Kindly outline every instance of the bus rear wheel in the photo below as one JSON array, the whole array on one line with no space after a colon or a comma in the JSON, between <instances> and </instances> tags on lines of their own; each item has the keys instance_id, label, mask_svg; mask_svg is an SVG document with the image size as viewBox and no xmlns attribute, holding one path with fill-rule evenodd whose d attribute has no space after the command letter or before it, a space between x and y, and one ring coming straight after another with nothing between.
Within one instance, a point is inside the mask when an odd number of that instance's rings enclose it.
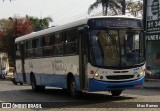
<instances>
[{"instance_id":1,"label":"bus rear wheel","mask_svg":"<svg viewBox=\"0 0 160 111\"><path fill-rule=\"evenodd\" d=\"M32 90L35 91L40 91L45 90L45 86L40 86L36 84L36 80L34 76L31 76L31 82Z\"/></svg>"},{"instance_id":2,"label":"bus rear wheel","mask_svg":"<svg viewBox=\"0 0 160 111\"><path fill-rule=\"evenodd\" d=\"M120 95L122 92L122 90L113 90L115 91L111 91L112 96L120 96Z\"/></svg>"},{"instance_id":3,"label":"bus rear wheel","mask_svg":"<svg viewBox=\"0 0 160 111\"><path fill-rule=\"evenodd\" d=\"M23 82L20 82L20 85L23 85Z\"/></svg>"}]
</instances>

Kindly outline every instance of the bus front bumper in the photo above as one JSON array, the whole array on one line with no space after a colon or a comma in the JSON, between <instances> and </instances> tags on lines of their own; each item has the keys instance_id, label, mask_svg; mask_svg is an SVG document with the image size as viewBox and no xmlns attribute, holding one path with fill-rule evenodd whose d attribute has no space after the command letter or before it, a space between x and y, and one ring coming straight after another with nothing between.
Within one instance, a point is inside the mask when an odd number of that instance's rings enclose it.
<instances>
[{"instance_id":1,"label":"bus front bumper","mask_svg":"<svg viewBox=\"0 0 160 111\"><path fill-rule=\"evenodd\" d=\"M116 81L118 82L109 82L101 81L94 79L89 79L89 91L106 91L119 90L132 89L143 88L144 81L144 77L141 78L136 80L129 81L125 82L127 81L120 82Z\"/></svg>"}]
</instances>

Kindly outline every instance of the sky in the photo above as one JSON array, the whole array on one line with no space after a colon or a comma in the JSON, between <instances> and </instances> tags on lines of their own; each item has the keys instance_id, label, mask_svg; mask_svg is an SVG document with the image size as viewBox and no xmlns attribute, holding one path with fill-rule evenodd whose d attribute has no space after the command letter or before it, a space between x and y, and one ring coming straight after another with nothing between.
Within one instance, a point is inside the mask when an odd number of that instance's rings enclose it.
<instances>
[{"instance_id":1,"label":"sky","mask_svg":"<svg viewBox=\"0 0 160 111\"><path fill-rule=\"evenodd\" d=\"M84 18L88 17L89 15L87 14L89 6L97 0L12 0L10 3L10 0L5 0L5 2L2 1L4 0L0 0L0 19L4 18L9 19L7 18L16 16L25 17L25 15L34 16L40 18L49 17L47 16L52 17L53 21L54 22L50 24L52 25L56 25L54 26L65 24L74 21ZM95 13L97 13L96 11Z\"/></svg>"}]
</instances>

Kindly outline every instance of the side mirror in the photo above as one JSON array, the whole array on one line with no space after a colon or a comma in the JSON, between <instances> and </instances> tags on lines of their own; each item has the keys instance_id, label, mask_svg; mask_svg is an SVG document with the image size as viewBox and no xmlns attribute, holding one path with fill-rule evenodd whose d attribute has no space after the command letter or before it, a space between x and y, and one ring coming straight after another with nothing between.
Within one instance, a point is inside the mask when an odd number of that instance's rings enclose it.
<instances>
[{"instance_id":1,"label":"side mirror","mask_svg":"<svg viewBox=\"0 0 160 111\"><path fill-rule=\"evenodd\" d=\"M78 31L81 31L79 32L86 30L90 29L89 28L89 26L88 25L85 25L78 27Z\"/></svg>"}]
</instances>

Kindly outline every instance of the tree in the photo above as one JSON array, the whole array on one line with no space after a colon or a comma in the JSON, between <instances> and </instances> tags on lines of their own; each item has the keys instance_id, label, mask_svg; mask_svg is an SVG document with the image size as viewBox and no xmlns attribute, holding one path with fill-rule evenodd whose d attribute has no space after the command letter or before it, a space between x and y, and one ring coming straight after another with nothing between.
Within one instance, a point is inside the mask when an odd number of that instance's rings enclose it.
<instances>
[{"instance_id":1,"label":"tree","mask_svg":"<svg viewBox=\"0 0 160 111\"><path fill-rule=\"evenodd\" d=\"M0 26L2 27L1 30L3 33L3 34L0 38L1 45L0 48L2 52L6 52L7 53L9 58L9 62L11 66L14 66L15 54L15 50L14 46L15 46L14 44L15 38L19 37L17 36L22 36L26 34L30 33L34 30L32 30L32 26L30 25L30 21L28 21L28 20L24 18L10 17L9 19L1 21L1 24L4 24Z\"/></svg>"},{"instance_id":2,"label":"tree","mask_svg":"<svg viewBox=\"0 0 160 111\"><path fill-rule=\"evenodd\" d=\"M135 16L135 17L139 15L140 13L142 16L143 12L143 2L141 1L133 2L130 0L131 1L127 1L127 9L131 15Z\"/></svg>"},{"instance_id":3,"label":"tree","mask_svg":"<svg viewBox=\"0 0 160 111\"><path fill-rule=\"evenodd\" d=\"M34 31L39 31L45 29L49 27L49 23L54 21L52 19L51 17L40 18L40 19L36 17L28 16L25 17L31 22L32 27Z\"/></svg>"},{"instance_id":4,"label":"tree","mask_svg":"<svg viewBox=\"0 0 160 111\"><path fill-rule=\"evenodd\" d=\"M15 21L15 29L16 27L15 32L16 30L15 34L17 34L14 36L18 37L16 36L22 36L30 33L33 32L33 29L31 25L31 21L27 19L23 18L21 18L13 20Z\"/></svg>"},{"instance_id":5,"label":"tree","mask_svg":"<svg viewBox=\"0 0 160 111\"><path fill-rule=\"evenodd\" d=\"M116 0L96 0L96 2L95 2L91 5L90 6L88 10L88 13L91 14L89 13L100 5L102 5L102 11L103 15L108 15L108 10L114 11L113 12L114 14L118 14L117 8L119 11L121 8L121 6L120 6L118 1Z\"/></svg>"},{"instance_id":6,"label":"tree","mask_svg":"<svg viewBox=\"0 0 160 111\"><path fill-rule=\"evenodd\" d=\"M122 10L122 15L125 15L126 13L126 0L122 0L120 1Z\"/></svg>"},{"instance_id":7,"label":"tree","mask_svg":"<svg viewBox=\"0 0 160 111\"><path fill-rule=\"evenodd\" d=\"M88 12L90 15L90 12L96 8L100 5L102 4L103 15L108 15L108 10L112 11L112 15L115 15L120 14L124 15L126 14L126 10L134 16L138 16L136 15L141 14L142 16L143 10L143 1L138 1L136 2L132 0L96 0L96 2L95 2L89 7Z\"/></svg>"},{"instance_id":8,"label":"tree","mask_svg":"<svg viewBox=\"0 0 160 111\"><path fill-rule=\"evenodd\" d=\"M50 20L51 21L53 20L49 17L48 17L41 19L36 18L36 17L27 16L25 17L9 17L9 19L4 19L0 20L0 51L3 52L1 51L8 53L9 61L10 65L13 66L14 66L15 58L15 40L17 37L25 35L30 33L34 31L37 31L42 30L46 28L48 28Z\"/></svg>"}]
</instances>

